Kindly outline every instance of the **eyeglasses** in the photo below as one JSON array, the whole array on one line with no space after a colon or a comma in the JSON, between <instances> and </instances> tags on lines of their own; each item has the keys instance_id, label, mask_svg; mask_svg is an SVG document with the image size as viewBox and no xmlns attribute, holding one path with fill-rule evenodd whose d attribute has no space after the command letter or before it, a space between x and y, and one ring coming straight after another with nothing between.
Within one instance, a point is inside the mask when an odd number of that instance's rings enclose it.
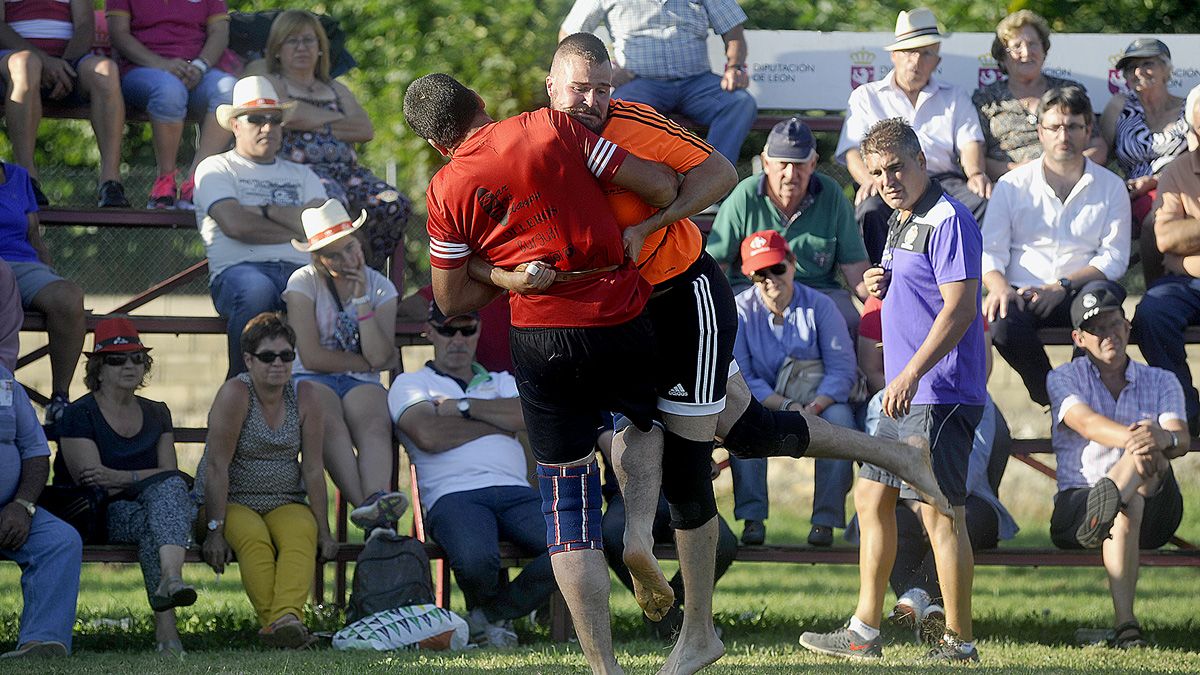
<instances>
[{"instance_id":1,"label":"eyeglasses","mask_svg":"<svg viewBox=\"0 0 1200 675\"><path fill-rule=\"evenodd\" d=\"M282 44L289 47L294 48L298 46L303 46L309 48L315 47L319 44L318 37L311 35L301 37L293 36L283 40Z\"/></svg>"},{"instance_id":2,"label":"eyeglasses","mask_svg":"<svg viewBox=\"0 0 1200 675\"><path fill-rule=\"evenodd\" d=\"M1044 125L1040 125L1042 129L1051 134L1056 134L1064 130L1065 130L1070 134L1075 134L1087 129L1087 125L1078 123L1072 123L1070 124Z\"/></svg>"},{"instance_id":3,"label":"eyeglasses","mask_svg":"<svg viewBox=\"0 0 1200 675\"><path fill-rule=\"evenodd\" d=\"M263 351L252 354L255 358L264 363L270 364L279 359L286 363L293 362L297 356L296 352L292 350L278 352L270 351Z\"/></svg>"},{"instance_id":4,"label":"eyeglasses","mask_svg":"<svg viewBox=\"0 0 1200 675\"><path fill-rule=\"evenodd\" d=\"M134 353L114 354L107 354L103 355L103 361L104 365L115 367L119 367L124 366L127 362L131 362L135 365L141 365L146 362L147 356L144 352L132 352Z\"/></svg>"},{"instance_id":5,"label":"eyeglasses","mask_svg":"<svg viewBox=\"0 0 1200 675\"><path fill-rule=\"evenodd\" d=\"M282 123L282 115L260 114L247 114L240 117L250 124L261 127L269 124L276 127Z\"/></svg>"},{"instance_id":6,"label":"eyeglasses","mask_svg":"<svg viewBox=\"0 0 1200 675\"><path fill-rule=\"evenodd\" d=\"M1029 54L1041 53L1043 50L1043 45L1039 42L1025 42L1015 42L1011 43L1005 48L1005 52L1010 56L1015 57L1022 52Z\"/></svg>"},{"instance_id":7,"label":"eyeglasses","mask_svg":"<svg viewBox=\"0 0 1200 675\"><path fill-rule=\"evenodd\" d=\"M781 262L767 268L761 269L751 273L750 278L756 283L764 281L768 274L775 277L783 276L787 272L787 268L786 264Z\"/></svg>"},{"instance_id":8,"label":"eyeglasses","mask_svg":"<svg viewBox=\"0 0 1200 675\"><path fill-rule=\"evenodd\" d=\"M448 338L453 337L458 333L465 337L471 337L478 331L478 324L471 324L464 326L434 326L436 332L443 336Z\"/></svg>"}]
</instances>

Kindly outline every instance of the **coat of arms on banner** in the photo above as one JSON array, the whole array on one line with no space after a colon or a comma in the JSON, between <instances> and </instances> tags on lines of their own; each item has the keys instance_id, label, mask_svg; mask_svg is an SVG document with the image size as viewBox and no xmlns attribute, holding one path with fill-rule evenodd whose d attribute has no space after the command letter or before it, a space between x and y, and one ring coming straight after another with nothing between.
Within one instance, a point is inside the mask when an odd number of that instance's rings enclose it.
<instances>
[{"instance_id":1,"label":"coat of arms on banner","mask_svg":"<svg viewBox=\"0 0 1200 675\"><path fill-rule=\"evenodd\" d=\"M978 72L978 85L980 88L988 86L1000 80L1003 75L996 61L990 54L981 54L978 58L980 64Z\"/></svg>"},{"instance_id":2,"label":"coat of arms on banner","mask_svg":"<svg viewBox=\"0 0 1200 675\"><path fill-rule=\"evenodd\" d=\"M876 57L874 53L866 48L862 48L850 54L851 63L850 72L850 81L851 91L862 85L874 81L875 77L875 69L872 64Z\"/></svg>"},{"instance_id":3,"label":"coat of arms on banner","mask_svg":"<svg viewBox=\"0 0 1200 675\"><path fill-rule=\"evenodd\" d=\"M1116 62L1124 55L1121 53L1109 56L1110 67L1108 70L1108 90L1113 95L1130 93L1124 78L1123 72L1115 67Z\"/></svg>"}]
</instances>

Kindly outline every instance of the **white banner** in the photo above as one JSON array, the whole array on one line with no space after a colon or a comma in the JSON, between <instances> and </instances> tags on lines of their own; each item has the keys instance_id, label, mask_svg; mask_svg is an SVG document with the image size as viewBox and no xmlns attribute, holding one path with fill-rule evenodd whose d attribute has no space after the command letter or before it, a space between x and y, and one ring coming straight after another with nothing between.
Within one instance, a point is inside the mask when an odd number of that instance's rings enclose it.
<instances>
[{"instance_id":1,"label":"white banner","mask_svg":"<svg viewBox=\"0 0 1200 675\"><path fill-rule=\"evenodd\" d=\"M885 77L892 68L890 53L882 48L895 40L891 32L746 31L751 82L750 89L761 109L810 110L844 110L852 88ZM1114 66L1128 44L1141 35L1129 34L1053 34L1044 70L1049 74L1077 80L1086 87L1098 114L1115 92L1125 90L1123 76ZM1000 72L990 53L993 33L956 33L943 41L937 77L972 91L1001 77ZM1169 90L1182 97L1200 81L1200 36L1177 34L1160 36L1172 51L1173 73ZM717 71L725 61L724 46L719 36L709 37L710 58Z\"/></svg>"}]
</instances>

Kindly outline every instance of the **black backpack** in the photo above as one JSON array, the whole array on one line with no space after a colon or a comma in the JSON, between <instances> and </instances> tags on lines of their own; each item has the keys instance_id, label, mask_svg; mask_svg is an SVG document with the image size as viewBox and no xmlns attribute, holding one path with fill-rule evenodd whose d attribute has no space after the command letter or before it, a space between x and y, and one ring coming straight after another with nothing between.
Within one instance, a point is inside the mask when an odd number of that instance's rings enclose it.
<instances>
[{"instance_id":1,"label":"black backpack","mask_svg":"<svg viewBox=\"0 0 1200 675\"><path fill-rule=\"evenodd\" d=\"M346 612L347 623L351 623L369 615L389 609L419 604L432 604L435 600L429 560L423 544L412 537L399 535L386 531L378 531L366 543L357 560L349 603Z\"/></svg>"}]
</instances>

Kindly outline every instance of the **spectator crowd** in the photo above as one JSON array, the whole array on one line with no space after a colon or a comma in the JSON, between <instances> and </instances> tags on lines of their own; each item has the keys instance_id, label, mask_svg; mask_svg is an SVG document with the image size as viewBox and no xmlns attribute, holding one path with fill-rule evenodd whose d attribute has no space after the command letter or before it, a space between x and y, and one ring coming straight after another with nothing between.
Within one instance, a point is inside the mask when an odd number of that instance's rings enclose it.
<instances>
[{"instance_id":1,"label":"spectator crowd","mask_svg":"<svg viewBox=\"0 0 1200 675\"><path fill-rule=\"evenodd\" d=\"M998 23L991 52L1005 77L971 92L937 78L945 30L929 8L899 12L886 77L854 89L833 155L854 181L848 190L819 169L818 139L802 118L781 120L753 150L755 170L739 181L735 168L758 109L748 90L746 15L735 1L577 0L564 20L546 82L550 108L520 117L526 137L559 142L541 158L450 76L421 77L406 92L405 121L449 160L428 192L432 286L406 297L402 255L411 202L358 161L354 145L373 138L373 123L348 87L330 74L332 46L320 20L302 9L278 13L258 62L243 65L230 50L225 0L107 0L111 54L92 49L97 17L84 1L8 0L0 25L0 67L13 160L0 163L0 415L0 556L21 564L24 610L14 657L69 654L83 543L135 544L154 621L157 652L183 655L175 611L198 601L181 572L189 545L219 574L235 558L265 646L302 649L316 640L302 621L316 562L337 556L326 510L326 473L365 533L396 526L411 504L395 487L394 439L408 453L428 535L442 547L466 600L471 642L500 648L518 644L512 623L563 591L593 670L611 661L605 565L635 594L652 635L679 641L667 664L690 673L724 653L711 618L712 589L742 547L767 542L769 456L815 458L809 546L829 547L841 536L861 545L858 606L841 630L801 635L804 648L842 658L880 658L888 585L897 597L887 617L928 641L934 661L978 661L971 617L972 554L1014 537L1018 527L999 497L1010 441L1004 414L987 393L993 346L1049 418L1058 482L1048 534L1056 547L1100 549L1114 606L1112 646L1148 646L1134 610L1139 550L1163 547L1179 528L1184 506L1172 465L1200 431L1200 401L1185 353L1185 329L1200 322L1200 86L1183 96L1171 90L1171 49L1158 38L1136 38L1115 63L1129 87L1097 111L1082 84L1044 72L1052 33L1043 17L1021 9ZM140 395L155 362L130 318L101 319L87 353L83 289L54 270L37 218L48 204L33 156L44 99L89 107L100 156L97 208L129 208L118 162L127 106L149 116L158 175L146 207L192 209L208 258L212 304L227 324L227 375L210 408L206 449L193 477L178 466L170 409ZM543 196L465 192L464 184L509 171L520 189L556 174L602 234L584 236L567 214L561 232L540 232L527 247L490 231ZM52 384L43 427L16 376L16 335L26 309L45 314ZM421 370L397 374L396 319L418 319L434 351ZM738 537L715 509L713 447L729 449ZM93 532L52 515L52 491L107 505ZM1054 369L1038 336L1044 327L1070 330L1073 359ZM499 541L516 543L530 558L516 579L500 584ZM653 544L676 541L680 572L668 581L653 561ZM200 123L191 165L177 166L187 119ZM1147 287L1136 307L1121 284L1138 261ZM581 362L572 371L545 357L554 338ZM930 460L932 476L900 472L902 452ZM703 141L664 116L679 113L709 129ZM722 38L725 64L709 63L708 31ZM499 166L480 147L502 148L521 160ZM71 383L83 355L85 395L71 399ZM704 235L690 217L708 210L713 225ZM579 371L596 378L572 401ZM613 51L589 34L607 27Z\"/></svg>"}]
</instances>

